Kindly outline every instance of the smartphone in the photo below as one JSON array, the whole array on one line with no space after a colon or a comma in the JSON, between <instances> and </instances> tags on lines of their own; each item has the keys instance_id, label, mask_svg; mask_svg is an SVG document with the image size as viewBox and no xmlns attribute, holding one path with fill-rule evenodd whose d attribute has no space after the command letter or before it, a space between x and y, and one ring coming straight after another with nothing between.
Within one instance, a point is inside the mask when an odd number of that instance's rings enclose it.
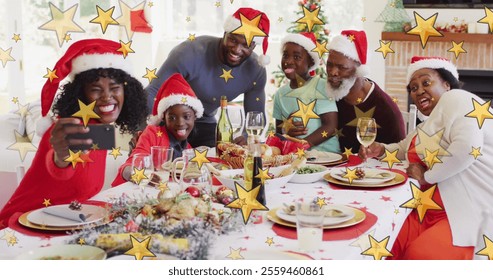
<instances>
[{"instance_id":1,"label":"smartphone","mask_svg":"<svg viewBox=\"0 0 493 280\"><path fill-rule=\"evenodd\" d=\"M67 136L67 139L93 139L93 145L72 145L68 147L73 151L84 150L92 150L94 145L97 145L97 149L104 150L112 150L115 146L115 129L114 125L106 124L88 124L88 128L90 129L88 133L81 133L71 134ZM70 126L76 126L71 124L66 124Z\"/></svg>"}]
</instances>

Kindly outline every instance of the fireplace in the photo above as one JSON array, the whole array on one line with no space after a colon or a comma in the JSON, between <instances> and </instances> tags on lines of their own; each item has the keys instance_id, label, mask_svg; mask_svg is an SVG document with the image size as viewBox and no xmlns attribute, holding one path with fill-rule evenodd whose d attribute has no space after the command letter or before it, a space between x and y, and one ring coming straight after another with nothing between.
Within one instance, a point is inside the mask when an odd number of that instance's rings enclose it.
<instances>
[{"instance_id":1,"label":"fireplace","mask_svg":"<svg viewBox=\"0 0 493 280\"><path fill-rule=\"evenodd\" d=\"M479 96L485 100L493 100L493 71L487 70L469 70L463 69L465 70L459 70L459 75L460 81L464 82L463 89L474 93Z\"/></svg>"}]
</instances>

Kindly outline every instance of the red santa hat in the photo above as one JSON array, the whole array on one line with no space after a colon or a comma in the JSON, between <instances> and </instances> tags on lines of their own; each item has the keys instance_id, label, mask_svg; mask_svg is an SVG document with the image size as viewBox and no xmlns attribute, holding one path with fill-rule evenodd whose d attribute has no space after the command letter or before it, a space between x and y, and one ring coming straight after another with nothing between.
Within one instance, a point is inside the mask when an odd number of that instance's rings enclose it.
<instances>
[{"instance_id":1,"label":"red santa hat","mask_svg":"<svg viewBox=\"0 0 493 280\"><path fill-rule=\"evenodd\" d=\"M416 56L412 57L410 66L408 68L406 79L406 84L409 84L413 74L417 71L424 68L437 69L443 68L448 71L458 80L459 76L458 71L455 65L451 63L448 59L440 57L427 57Z\"/></svg>"},{"instance_id":2,"label":"red santa hat","mask_svg":"<svg viewBox=\"0 0 493 280\"><path fill-rule=\"evenodd\" d=\"M309 72L314 71L320 66L321 60L317 52L313 51L316 47L316 38L313 32L302 32L300 33L293 33L288 35L282 39L281 44L281 54L283 48L286 43L290 42L295 43L299 45L305 49L312 59L315 64L309 68Z\"/></svg>"},{"instance_id":3,"label":"red santa hat","mask_svg":"<svg viewBox=\"0 0 493 280\"><path fill-rule=\"evenodd\" d=\"M48 115L60 85L60 82L66 79L72 80L77 74L91 69L104 68L109 68L120 69L132 75L132 67L129 61L125 60L122 54L118 49L121 47L119 43L113 41L102 39L87 39L78 41L72 44L54 66L53 70L57 77L52 80L47 79L41 91L41 110L42 118L37 121L37 126L36 130L37 134L41 136L53 123L52 117Z\"/></svg>"},{"instance_id":4,"label":"red santa hat","mask_svg":"<svg viewBox=\"0 0 493 280\"><path fill-rule=\"evenodd\" d=\"M258 26L267 36L263 37L259 36L254 36L253 41L258 45L262 45L263 55L259 56L259 60L258 61L261 66L265 66L270 63L270 58L266 54L268 47L268 39L270 28L270 23L269 19L266 14L260 11L250 8L243 7L238 9L233 15L228 17L225 21L224 26L224 30L227 32L231 32L240 27L241 25L240 14L241 14L248 19L251 20L260 15L260 20Z\"/></svg>"},{"instance_id":5,"label":"red santa hat","mask_svg":"<svg viewBox=\"0 0 493 280\"><path fill-rule=\"evenodd\" d=\"M329 52L333 50L341 53L347 57L361 64L358 68L358 76L364 76L368 74L367 58L368 56L368 46L366 34L364 31L350 30L345 30L341 32L341 34L336 36L329 42L328 46Z\"/></svg>"},{"instance_id":6,"label":"red santa hat","mask_svg":"<svg viewBox=\"0 0 493 280\"><path fill-rule=\"evenodd\" d=\"M156 99L153 106L152 115L148 121L148 124L155 125L159 125L163 120L164 112L171 107L178 104L186 105L192 108L195 112L197 118L202 117L204 110L202 103L196 96L193 90L181 74L175 73L164 82L156 95Z\"/></svg>"}]
</instances>

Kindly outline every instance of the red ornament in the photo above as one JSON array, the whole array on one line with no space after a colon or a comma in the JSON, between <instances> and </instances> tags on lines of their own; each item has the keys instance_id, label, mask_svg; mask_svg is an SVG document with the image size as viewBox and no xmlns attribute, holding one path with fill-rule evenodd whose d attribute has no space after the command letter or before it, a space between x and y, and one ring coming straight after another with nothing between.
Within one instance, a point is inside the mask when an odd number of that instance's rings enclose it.
<instances>
[{"instance_id":1,"label":"red ornament","mask_svg":"<svg viewBox=\"0 0 493 280\"><path fill-rule=\"evenodd\" d=\"M189 193L192 197L196 197L196 198L200 197L200 190L198 188L191 186L190 186L185 189L185 192Z\"/></svg>"}]
</instances>

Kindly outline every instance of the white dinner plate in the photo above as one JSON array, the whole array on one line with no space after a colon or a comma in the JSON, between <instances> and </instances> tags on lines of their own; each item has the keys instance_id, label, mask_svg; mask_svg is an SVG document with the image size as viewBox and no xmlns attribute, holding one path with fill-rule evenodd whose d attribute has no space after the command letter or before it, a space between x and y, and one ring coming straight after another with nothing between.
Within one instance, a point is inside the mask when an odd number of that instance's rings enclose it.
<instances>
[{"instance_id":1,"label":"white dinner plate","mask_svg":"<svg viewBox=\"0 0 493 280\"><path fill-rule=\"evenodd\" d=\"M60 245L54 245L45 247L41 247L25 252L15 258L18 260L102 260L106 258L106 252L98 247L85 245L73 244L62 244Z\"/></svg>"},{"instance_id":2,"label":"white dinner plate","mask_svg":"<svg viewBox=\"0 0 493 280\"><path fill-rule=\"evenodd\" d=\"M336 209L342 211L345 215L341 217L325 217L324 219L323 226L327 226L339 224L347 221L352 219L355 215L355 213L352 208L342 205L325 205L324 208L325 210ZM276 211L276 215L280 218L286 221L297 224L296 223L296 215L290 214L285 213L284 208L280 208Z\"/></svg>"},{"instance_id":3,"label":"white dinner plate","mask_svg":"<svg viewBox=\"0 0 493 280\"><path fill-rule=\"evenodd\" d=\"M342 155L340 154L329 152L313 150L312 151L308 151L307 150L306 155L308 159L307 163L316 164L328 164L334 162L339 161L342 159Z\"/></svg>"},{"instance_id":4,"label":"white dinner plate","mask_svg":"<svg viewBox=\"0 0 493 280\"><path fill-rule=\"evenodd\" d=\"M87 217L85 221L77 221L49 214L42 211L46 208L41 208L30 212L27 216L27 220L31 223L44 226L51 227L74 227L86 225L101 221L105 218L106 214L106 209L102 207L94 205L83 204L80 212ZM50 208L55 208L59 211L67 210L65 211L75 211L70 209L69 208L69 204L50 206Z\"/></svg>"},{"instance_id":5,"label":"white dinner plate","mask_svg":"<svg viewBox=\"0 0 493 280\"><path fill-rule=\"evenodd\" d=\"M362 168L365 174L365 177L361 179L353 179L354 184L355 183L369 185L376 185L381 184L385 182L393 180L396 176L396 173L389 171L380 169L370 168ZM349 183L349 178L342 177L346 174L346 168L333 168L330 172L330 176L337 180ZM353 170L353 167L348 169Z\"/></svg>"}]
</instances>

